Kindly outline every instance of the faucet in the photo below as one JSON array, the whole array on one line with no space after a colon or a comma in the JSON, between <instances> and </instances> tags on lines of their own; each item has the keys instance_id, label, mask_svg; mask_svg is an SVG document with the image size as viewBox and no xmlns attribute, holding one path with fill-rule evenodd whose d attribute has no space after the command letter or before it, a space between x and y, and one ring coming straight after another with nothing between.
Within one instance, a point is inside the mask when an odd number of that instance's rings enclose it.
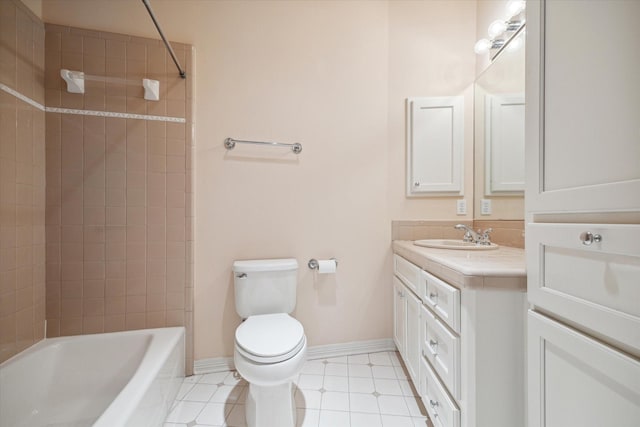
<instances>
[{"instance_id":1,"label":"faucet","mask_svg":"<svg viewBox=\"0 0 640 427\"><path fill-rule=\"evenodd\" d=\"M493 231L492 228L489 228L483 232L480 229L476 232L470 227L464 224L458 224L453 228L466 231L463 237L463 241L468 242L475 243L481 245L491 245L489 234Z\"/></svg>"}]
</instances>

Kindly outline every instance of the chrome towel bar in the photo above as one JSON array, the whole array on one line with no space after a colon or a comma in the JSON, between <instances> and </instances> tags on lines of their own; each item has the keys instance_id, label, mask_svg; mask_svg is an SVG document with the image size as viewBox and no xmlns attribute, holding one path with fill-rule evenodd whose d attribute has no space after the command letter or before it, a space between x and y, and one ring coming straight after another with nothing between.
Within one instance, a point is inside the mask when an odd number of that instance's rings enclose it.
<instances>
[{"instance_id":1,"label":"chrome towel bar","mask_svg":"<svg viewBox=\"0 0 640 427\"><path fill-rule=\"evenodd\" d=\"M230 150L235 147L236 143L265 145L278 146L289 147L295 154L299 154L302 150L302 145L299 143L295 143L291 144L275 142L250 141L246 140L237 140L230 138L226 138L224 141L224 145L226 149Z\"/></svg>"}]
</instances>

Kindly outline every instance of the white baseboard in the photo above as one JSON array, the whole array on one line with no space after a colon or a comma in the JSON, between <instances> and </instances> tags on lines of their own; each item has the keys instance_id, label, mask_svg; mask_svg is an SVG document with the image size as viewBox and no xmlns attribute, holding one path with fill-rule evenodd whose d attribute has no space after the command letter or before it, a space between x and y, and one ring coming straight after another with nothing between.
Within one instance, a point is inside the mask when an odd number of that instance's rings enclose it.
<instances>
[{"instance_id":1,"label":"white baseboard","mask_svg":"<svg viewBox=\"0 0 640 427\"><path fill-rule=\"evenodd\" d=\"M344 343L315 346L307 348L307 360L313 360L352 355L385 351L395 351L396 347L392 339L381 339L377 340L359 341ZM197 360L194 361L194 374L198 375L230 370L234 369L233 357L220 357Z\"/></svg>"}]
</instances>

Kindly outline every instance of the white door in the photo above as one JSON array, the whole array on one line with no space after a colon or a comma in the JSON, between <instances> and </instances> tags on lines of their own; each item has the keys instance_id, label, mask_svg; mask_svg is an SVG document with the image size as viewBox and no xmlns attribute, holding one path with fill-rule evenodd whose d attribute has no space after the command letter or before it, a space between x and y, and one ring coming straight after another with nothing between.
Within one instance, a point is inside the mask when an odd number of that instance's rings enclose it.
<instances>
[{"instance_id":1,"label":"white door","mask_svg":"<svg viewBox=\"0 0 640 427\"><path fill-rule=\"evenodd\" d=\"M528 212L614 212L640 209L640 77L640 1L595 0L591 1L532 1L527 3L527 74L526 145L527 185L526 203Z\"/></svg>"},{"instance_id":2,"label":"white door","mask_svg":"<svg viewBox=\"0 0 640 427\"><path fill-rule=\"evenodd\" d=\"M404 287L398 278L394 276L393 279L394 287L393 285L394 316L393 338L397 348L401 355L405 356L406 352L405 350L406 322L406 300L404 296L407 291L404 290Z\"/></svg>"},{"instance_id":3,"label":"white door","mask_svg":"<svg viewBox=\"0 0 640 427\"><path fill-rule=\"evenodd\" d=\"M528 371L529 427L637 427L640 423L640 365L639 361L540 314L530 311L528 317L529 340L528 347Z\"/></svg>"},{"instance_id":4,"label":"white door","mask_svg":"<svg viewBox=\"0 0 640 427\"><path fill-rule=\"evenodd\" d=\"M409 291L405 291L406 298L406 344L406 352L405 359L407 363L406 366L411 377L415 384L419 384L419 365L421 353L420 321L421 301Z\"/></svg>"}]
</instances>

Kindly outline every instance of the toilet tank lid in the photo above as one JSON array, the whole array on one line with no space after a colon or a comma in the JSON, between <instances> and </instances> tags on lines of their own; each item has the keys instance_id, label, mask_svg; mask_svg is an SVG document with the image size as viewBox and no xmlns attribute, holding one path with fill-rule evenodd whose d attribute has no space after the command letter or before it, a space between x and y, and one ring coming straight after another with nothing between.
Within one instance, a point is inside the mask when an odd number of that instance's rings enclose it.
<instances>
[{"instance_id":1,"label":"toilet tank lid","mask_svg":"<svg viewBox=\"0 0 640 427\"><path fill-rule=\"evenodd\" d=\"M298 267L297 259L292 258L286 259L275 259L253 260L238 260L233 263L233 272L249 272L272 271L281 271L296 270Z\"/></svg>"}]
</instances>

